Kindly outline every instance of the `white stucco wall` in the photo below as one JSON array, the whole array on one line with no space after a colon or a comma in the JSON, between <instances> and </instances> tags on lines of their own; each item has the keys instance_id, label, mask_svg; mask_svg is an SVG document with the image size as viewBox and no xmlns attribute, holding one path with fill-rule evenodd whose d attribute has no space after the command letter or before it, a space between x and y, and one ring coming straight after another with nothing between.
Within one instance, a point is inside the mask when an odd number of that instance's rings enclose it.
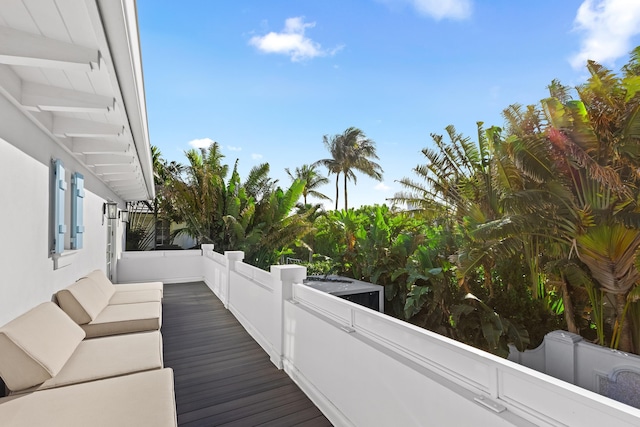
<instances>
[{"instance_id":1,"label":"white stucco wall","mask_svg":"<svg viewBox=\"0 0 640 427\"><path fill-rule=\"evenodd\" d=\"M107 198L118 202L121 209L125 204L101 182L26 117L12 104L0 95L0 211L0 224L3 239L0 245L0 326L40 303L51 300L54 293L92 270L99 268L104 269L106 264L107 225L102 225L102 205ZM71 188L71 174L77 171L85 176L84 220L85 224L84 247L75 254L70 265L56 270L49 252L50 242L50 158L60 158L65 164L67 184ZM122 248L123 224L117 221L117 249ZM70 226L70 203L66 203L65 223Z\"/></svg>"}]
</instances>

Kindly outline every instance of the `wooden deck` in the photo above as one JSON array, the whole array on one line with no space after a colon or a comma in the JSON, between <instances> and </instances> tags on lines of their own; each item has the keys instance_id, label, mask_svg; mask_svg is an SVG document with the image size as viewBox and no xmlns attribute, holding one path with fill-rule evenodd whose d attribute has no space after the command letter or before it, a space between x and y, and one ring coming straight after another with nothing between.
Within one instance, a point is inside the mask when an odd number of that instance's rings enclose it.
<instances>
[{"instance_id":1,"label":"wooden deck","mask_svg":"<svg viewBox=\"0 0 640 427\"><path fill-rule=\"evenodd\" d=\"M178 425L183 426L331 426L331 424L288 376L285 372L277 369L270 361L268 356L203 282L181 284L167 284L164 288L162 336L164 344L164 361L166 366L174 369Z\"/></svg>"}]
</instances>

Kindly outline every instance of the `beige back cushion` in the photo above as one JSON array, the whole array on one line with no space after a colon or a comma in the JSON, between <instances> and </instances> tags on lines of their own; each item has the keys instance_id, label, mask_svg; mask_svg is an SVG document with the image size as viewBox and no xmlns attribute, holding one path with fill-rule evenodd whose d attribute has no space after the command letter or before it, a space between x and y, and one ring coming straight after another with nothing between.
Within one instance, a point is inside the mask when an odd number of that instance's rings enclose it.
<instances>
[{"instance_id":1,"label":"beige back cushion","mask_svg":"<svg viewBox=\"0 0 640 427\"><path fill-rule=\"evenodd\" d=\"M7 387L12 391L21 390L38 385L56 375L62 368L74 352L79 344L85 337L84 331L77 325L52 302L46 302L34 308L0 328L0 373Z\"/></svg>"},{"instance_id":2,"label":"beige back cushion","mask_svg":"<svg viewBox=\"0 0 640 427\"><path fill-rule=\"evenodd\" d=\"M86 277L79 280L66 288L59 291L56 295L58 303L63 310L79 325L88 323L95 319L102 310L107 306L109 299L100 289L97 283L91 279Z\"/></svg>"},{"instance_id":3,"label":"beige back cushion","mask_svg":"<svg viewBox=\"0 0 640 427\"><path fill-rule=\"evenodd\" d=\"M115 292L115 289L113 284L108 278L102 270L95 270L87 275L86 277L92 279L97 284L100 289L107 297L109 300Z\"/></svg>"}]
</instances>

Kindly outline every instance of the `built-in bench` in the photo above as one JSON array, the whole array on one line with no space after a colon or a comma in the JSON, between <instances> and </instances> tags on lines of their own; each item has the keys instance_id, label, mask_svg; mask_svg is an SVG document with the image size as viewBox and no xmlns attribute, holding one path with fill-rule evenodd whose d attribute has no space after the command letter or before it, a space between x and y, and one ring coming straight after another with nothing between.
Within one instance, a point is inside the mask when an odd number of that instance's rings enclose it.
<instances>
[{"instance_id":1,"label":"built-in bench","mask_svg":"<svg viewBox=\"0 0 640 427\"><path fill-rule=\"evenodd\" d=\"M99 332L116 331L115 335L85 339L88 335L85 329L54 303L48 302L39 305L0 328L0 376L5 384L9 396L0 399L0 425L22 426L45 425L55 426L118 425L157 426L175 426L177 422L172 369L163 368L162 346L159 319L151 330L138 331L147 319L141 323L133 315L128 322L139 327L122 327L122 320L104 327ZM69 306L74 304L74 315L95 311L99 298L96 292L106 295L90 277L85 277L59 293ZM109 303L117 293L113 292L103 312L110 307L132 307L131 313L139 314L141 305L158 304L161 312L161 301ZM124 297L134 300L144 297L162 299L162 289L145 289L138 291L131 288ZM131 329L137 329L133 335L124 332Z\"/></svg>"},{"instance_id":2,"label":"built-in bench","mask_svg":"<svg viewBox=\"0 0 640 427\"><path fill-rule=\"evenodd\" d=\"M113 285L101 270L96 270L64 289L57 292L56 297L59 306L86 332L87 338L159 330L161 326L161 316L162 282L154 282L139 284Z\"/></svg>"}]
</instances>

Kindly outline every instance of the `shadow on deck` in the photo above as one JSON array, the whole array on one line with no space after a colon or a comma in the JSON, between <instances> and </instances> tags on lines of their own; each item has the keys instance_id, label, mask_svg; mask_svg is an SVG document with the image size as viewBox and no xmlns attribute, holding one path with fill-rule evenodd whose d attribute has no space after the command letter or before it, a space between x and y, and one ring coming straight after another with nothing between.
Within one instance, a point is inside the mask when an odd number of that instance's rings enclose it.
<instances>
[{"instance_id":1,"label":"shadow on deck","mask_svg":"<svg viewBox=\"0 0 640 427\"><path fill-rule=\"evenodd\" d=\"M162 331L164 346L164 364L174 369L178 425L185 426L331 426L331 424L289 377L285 372L276 368L265 353L203 282L165 285L164 290Z\"/></svg>"}]
</instances>

